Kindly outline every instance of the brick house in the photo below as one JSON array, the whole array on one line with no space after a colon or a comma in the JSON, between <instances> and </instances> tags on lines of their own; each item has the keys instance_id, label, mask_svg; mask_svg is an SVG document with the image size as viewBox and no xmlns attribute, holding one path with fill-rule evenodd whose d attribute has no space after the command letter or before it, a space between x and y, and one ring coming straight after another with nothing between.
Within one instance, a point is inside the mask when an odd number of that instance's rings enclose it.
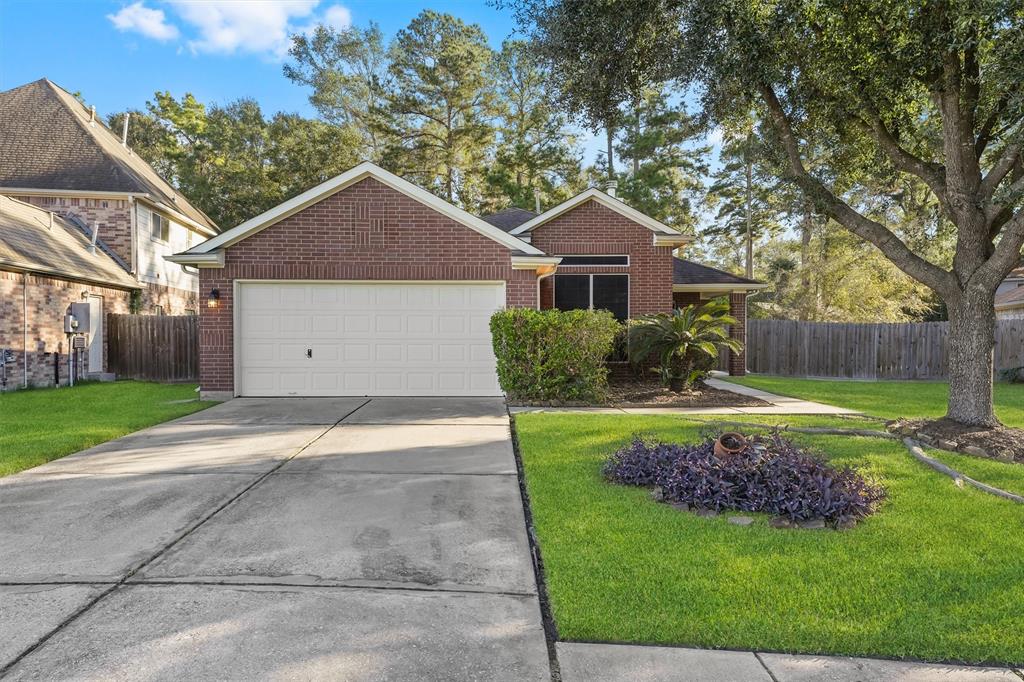
<instances>
[{"instance_id":1,"label":"brick house","mask_svg":"<svg viewBox=\"0 0 1024 682\"><path fill-rule=\"evenodd\" d=\"M142 285L126 271L125 265L110 246L98 239L93 245L91 232L80 222L4 196L0 194L0 391L30 386L49 386L68 383L72 356L77 379L104 372L106 347L103 334L104 312L127 313L133 291L141 290ZM89 310L90 326L83 349L72 350L63 328L64 316L72 304L85 304Z\"/></svg>"},{"instance_id":2,"label":"brick house","mask_svg":"<svg viewBox=\"0 0 1024 682\"><path fill-rule=\"evenodd\" d=\"M997 319L1024 319L1024 265L1013 269L996 290L995 305Z\"/></svg>"},{"instance_id":3,"label":"brick house","mask_svg":"<svg viewBox=\"0 0 1024 682\"><path fill-rule=\"evenodd\" d=\"M190 203L123 142L121 137L108 129L97 116L70 93L44 78L0 93L0 193L78 221L95 230L141 286L137 312L145 314L183 314L197 312L198 274L166 262L163 257L186 249L219 233L215 223Z\"/></svg>"},{"instance_id":4,"label":"brick house","mask_svg":"<svg viewBox=\"0 0 1024 682\"><path fill-rule=\"evenodd\" d=\"M504 307L608 308L620 319L670 310L680 298L730 294L734 311L742 320L746 293L763 285L705 268L700 282L677 281L693 271L672 254L691 239L598 190L589 190L540 215L516 209L481 219L370 163L364 163L256 217L167 260L200 270L200 385L205 397L355 395L499 395L489 328L490 314ZM734 364L734 371L742 372L742 356Z\"/></svg>"}]
</instances>

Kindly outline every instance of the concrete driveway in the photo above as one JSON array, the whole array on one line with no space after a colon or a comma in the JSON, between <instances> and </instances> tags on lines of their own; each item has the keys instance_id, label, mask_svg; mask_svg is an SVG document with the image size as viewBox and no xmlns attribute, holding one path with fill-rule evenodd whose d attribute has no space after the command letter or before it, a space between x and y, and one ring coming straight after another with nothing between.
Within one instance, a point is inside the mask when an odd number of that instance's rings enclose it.
<instances>
[{"instance_id":1,"label":"concrete driveway","mask_svg":"<svg viewBox=\"0 0 1024 682\"><path fill-rule=\"evenodd\" d=\"M238 399L0 480L0 676L16 679L496 679L551 679L504 402L499 399Z\"/></svg>"}]
</instances>

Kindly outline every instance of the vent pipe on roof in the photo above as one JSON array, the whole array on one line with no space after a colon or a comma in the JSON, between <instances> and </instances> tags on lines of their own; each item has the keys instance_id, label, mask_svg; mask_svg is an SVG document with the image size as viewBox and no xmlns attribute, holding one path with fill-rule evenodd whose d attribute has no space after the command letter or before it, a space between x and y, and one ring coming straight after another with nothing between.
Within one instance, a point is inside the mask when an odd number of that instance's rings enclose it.
<instances>
[{"instance_id":1,"label":"vent pipe on roof","mask_svg":"<svg viewBox=\"0 0 1024 682\"><path fill-rule=\"evenodd\" d=\"M604 190L608 195L612 197L616 197L617 183L616 179L608 179L604 184Z\"/></svg>"},{"instance_id":2,"label":"vent pipe on roof","mask_svg":"<svg viewBox=\"0 0 1024 682\"><path fill-rule=\"evenodd\" d=\"M90 125L94 125L95 119L95 106L90 106L90 122L89 120Z\"/></svg>"},{"instance_id":3,"label":"vent pipe on roof","mask_svg":"<svg viewBox=\"0 0 1024 682\"><path fill-rule=\"evenodd\" d=\"M122 145L127 147L127 141L128 131L130 116L130 112L125 114L123 125L122 140Z\"/></svg>"},{"instance_id":4,"label":"vent pipe on roof","mask_svg":"<svg viewBox=\"0 0 1024 682\"><path fill-rule=\"evenodd\" d=\"M48 229L52 231L54 223L54 213L52 212L48 212L49 221L48 228Z\"/></svg>"},{"instance_id":5,"label":"vent pipe on roof","mask_svg":"<svg viewBox=\"0 0 1024 682\"><path fill-rule=\"evenodd\" d=\"M541 212L541 193L539 187L533 187L533 193L535 201L535 213L539 215Z\"/></svg>"},{"instance_id":6,"label":"vent pipe on roof","mask_svg":"<svg viewBox=\"0 0 1024 682\"><path fill-rule=\"evenodd\" d=\"M89 249L90 253L95 253L96 249L97 242L98 236L98 223L94 221L91 238L91 243Z\"/></svg>"}]
</instances>

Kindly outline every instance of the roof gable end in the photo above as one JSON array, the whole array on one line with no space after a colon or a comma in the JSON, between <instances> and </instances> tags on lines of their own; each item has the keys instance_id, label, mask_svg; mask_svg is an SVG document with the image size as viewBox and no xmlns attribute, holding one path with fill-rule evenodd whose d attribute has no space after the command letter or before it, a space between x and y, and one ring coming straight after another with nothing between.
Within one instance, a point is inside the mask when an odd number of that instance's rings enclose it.
<instances>
[{"instance_id":1,"label":"roof gable end","mask_svg":"<svg viewBox=\"0 0 1024 682\"><path fill-rule=\"evenodd\" d=\"M528 237L530 232L538 227L588 202L593 201L612 210L652 231L655 236L655 242L664 241L666 246L670 242L678 245L692 241L690 237L681 233L665 224L633 208L621 201L595 188L591 188L544 212L510 231L514 235Z\"/></svg>"},{"instance_id":2,"label":"roof gable end","mask_svg":"<svg viewBox=\"0 0 1024 682\"><path fill-rule=\"evenodd\" d=\"M347 171L308 190L173 258L174 262L187 263L189 257L212 253L229 247L366 178L372 178L498 243L513 251L535 256L545 255L540 250L450 203L370 162L363 162Z\"/></svg>"}]
</instances>

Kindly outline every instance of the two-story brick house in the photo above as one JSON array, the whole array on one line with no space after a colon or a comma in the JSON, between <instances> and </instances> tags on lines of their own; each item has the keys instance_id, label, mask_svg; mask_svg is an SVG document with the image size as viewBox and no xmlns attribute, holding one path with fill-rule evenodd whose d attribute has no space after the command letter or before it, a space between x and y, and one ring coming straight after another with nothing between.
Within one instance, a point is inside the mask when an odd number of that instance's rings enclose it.
<instances>
[{"instance_id":1,"label":"two-story brick house","mask_svg":"<svg viewBox=\"0 0 1024 682\"><path fill-rule=\"evenodd\" d=\"M74 218L97 230L102 239L126 265L142 287L137 309L143 314L183 314L197 311L198 275L166 262L163 257L186 249L219 233L215 223L172 187L97 117L96 112L46 78L0 93L0 192L57 214Z\"/></svg>"}]
</instances>

